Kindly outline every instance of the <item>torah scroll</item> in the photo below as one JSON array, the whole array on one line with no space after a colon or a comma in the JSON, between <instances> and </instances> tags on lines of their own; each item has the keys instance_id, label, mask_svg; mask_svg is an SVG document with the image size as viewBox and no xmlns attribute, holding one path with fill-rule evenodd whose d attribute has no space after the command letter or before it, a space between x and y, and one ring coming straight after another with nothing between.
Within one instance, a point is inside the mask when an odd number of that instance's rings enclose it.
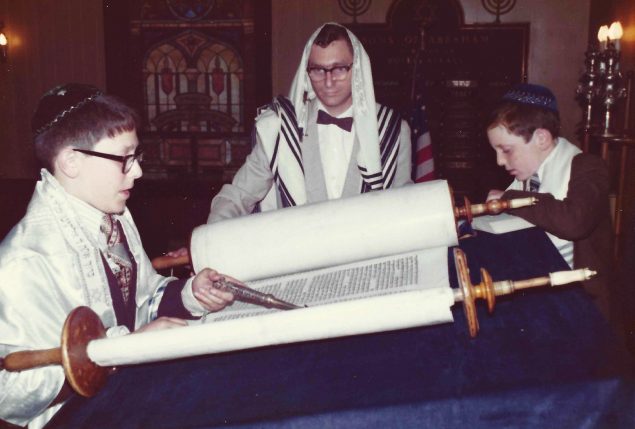
<instances>
[{"instance_id":1,"label":"torah scroll","mask_svg":"<svg viewBox=\"0 0 635 429\"><path fill-rule=\"evenodd\" d=\"M190 249L194 271L209 267L243 281L248 281L343 264L434 247L446 247L456 245L458 241L451 192L446 181L439 180L378 192L365 193L355 197L295 207L226 220L214 224L198 226L192 233Z\"/></svg>"},{"instance_id":2,"label":"torah scroll","mask_svg":"<svg viewBox=\"0 0 635 429\"><path fill-rule=\"evenodd\" d=\"M254 288L309 307L288 311L242 308L252 304L237 303L219 313L209 314L185 328L145 332L113 338L84 338L85 353L71 355L80 365L64 363L66 372L74 374L73 368L85 368L90 364L96 373L102 374L104 367L148 362L302 341L316 340L451 322L453 317L450 307L457 301L463 301L471 336L479 330L473 300L486 298L491 311L495 297L519 289L582 279L563 274L559 278L541 278L518 282L492 282L488 273L482 270L482 284L471 286L465 258L459 248L453 251L460 287L452 290L449 285L446 247L458 244L451 193L446 182L436 181L339 200L254 215L199 227L193 232L190 252L196 272L208 266L244 281L249 281ZM73 383L75 389L86 396L93 394L100 386L84 392ZM89 325L78 316L79 327ZM77 349L72 345L65 348L63 340L62 350ZM63 339L76 337L63 333ZM289 297L281 292L294 294Z\"/></svg>"},{"instance_id":3,"label":"torah scroll","mask_svg":"<svg viewBox=\"0 0 635 429\"><path fill-rule=\"evenodd\" d=\"M135 363L278 344L384 331L409 327L451 322L454 299L448 280L446 247L457 244L456 226L450 189L445 181L435 181L343 199L256 214L197 227L192 234L190 251L195 271L210 267L244 281L259 280L257 288L292 300L298 304L309 304L309 308L285 312L257 309L245 303L236 303L201 325L175 330L91 342L87 350L91 359L100 365ZM334 296L313 300L315 290L330 288ZM375 277L389 278L387 284L379 285ZM349 277L362 272L355 285ZM338 281L329 280L324 285L325 276L337 277ZM303 291L289 289L303 283ZM265 312L255 317L243 317L258 312ZM402 264L413 259L407 270Z\"/></svg>"}]
</instances>

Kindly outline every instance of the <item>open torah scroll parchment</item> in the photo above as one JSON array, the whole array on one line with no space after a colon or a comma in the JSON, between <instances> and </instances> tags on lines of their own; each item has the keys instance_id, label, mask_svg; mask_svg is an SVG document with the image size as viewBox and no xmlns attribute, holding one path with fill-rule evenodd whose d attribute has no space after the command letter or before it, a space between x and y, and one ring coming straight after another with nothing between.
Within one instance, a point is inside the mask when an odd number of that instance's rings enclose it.
<instances>
[{"instance_id":1,"label":"open torah scroll parchment","mask_svg":"<svg viewBox=\"0 0 635 429\"><path fill-rule=\"evenodd\" d=\"M262 290L268 287L297 286L297 282L310 279L319 283L321 276L350 276L355 272L371 276L365 280L340 285L332 284L324 297L312 301L310 307L290 311L268 310L238 302L219 313L210 314L206 319L210 323L194 324L186 328L164 330L93 341L88 344L88 354L95 363L104 366L143 363L204 354L218 353L258 347L387 331L449 322L453 320L450 308L454 303L454 297L447 278L447 248L437 248L409 254L383 258L371 261L259 282L250 285ZM306 295L306 290L302 288L282 293L282 297ZM386 281L383 286L372 287L382 275ZM365 286L370 292L361 293ZM421 281L424 276L423 283L409 283Z\"/></svg>"},{"instance_id":2,"label":"open torah scroll parchment","mask_svg":"<svg viewBox=\"0 0 635 429\"><path fill-rule=\"evenodd\" d=\"M397 293L419 291L429 298L421 309L421 320L427 320L427 324L452 321L449 308L454 301L449 285L447 266L447 248L434 248L410 253L378 258L355 263L257 281L248 282L248 286L264 293L270 293L285 301L312 307L334 303L355 301ZM236 302L221 312L208 314L202 321L222 321L274 312L278 311L243 302ZM392 312L400 310L395 308L383 308L382 313L397 315ZM357 306L361 309L366 303L362 302Z\"/></svg>"}]
</instances>

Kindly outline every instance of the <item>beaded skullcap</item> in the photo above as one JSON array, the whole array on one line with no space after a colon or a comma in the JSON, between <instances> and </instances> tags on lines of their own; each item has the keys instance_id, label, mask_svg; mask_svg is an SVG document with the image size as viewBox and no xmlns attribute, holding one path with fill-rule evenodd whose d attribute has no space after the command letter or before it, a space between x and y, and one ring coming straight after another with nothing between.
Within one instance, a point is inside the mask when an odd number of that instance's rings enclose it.
<instances>
[{"instance_id":1,"label":"beaded skullcap","mask_svg":"<svg viewBox=\"0 0 635 429\"><path fill-rule=\"evenodd\" d=\"M547 88L543 86L532 84L523 83L517 85L512 88L503 96L503 100L543 108L558 113L558 108L556 99L553 93Z\"/></svg>"},{"instance_id":2,"label":"beaded skullcap","mask_svg":"<svg viewBox=\"0 0 635 429\"><path fill-rule=\"evenodd\" d=\"M40 100L32 121L32 130L35 136L45 132L68 116L71 112L75 111L84 105L102 94L100 90L92 85L73 83L58 86L45 93Z\"/></svg>"}]
</instances>

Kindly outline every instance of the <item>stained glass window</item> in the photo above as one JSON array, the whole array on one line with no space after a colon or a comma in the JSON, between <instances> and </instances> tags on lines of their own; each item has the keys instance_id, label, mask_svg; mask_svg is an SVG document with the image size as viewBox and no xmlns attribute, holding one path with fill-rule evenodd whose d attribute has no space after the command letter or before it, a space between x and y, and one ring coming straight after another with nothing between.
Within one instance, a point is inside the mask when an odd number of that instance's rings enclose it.
<instances>
[{"instance_id":1,"label":"stained glass window","mask_svg":"<svg viewBox=\"0 0 635 429\"><path fill-rule=\"evenodd\" d=\"M169 40L165 41L150 50L146 56L144 70L145 100L145 112L149 131L208 132L231 133L244 131L243 92L243 69L241 57L232 46L195 31L187 31Z\"/></svg>"},{"instance_id":2,"label":"stained glass window","mask_svg":"<svg viewBox=\"0 0 635 429\"><path fill-rule=\"evenodd\" d=\"M166 0L169 9L175 17L188 20L196 20L204 18L214 6L215 0Z\"/></svg>"}]
</instances>

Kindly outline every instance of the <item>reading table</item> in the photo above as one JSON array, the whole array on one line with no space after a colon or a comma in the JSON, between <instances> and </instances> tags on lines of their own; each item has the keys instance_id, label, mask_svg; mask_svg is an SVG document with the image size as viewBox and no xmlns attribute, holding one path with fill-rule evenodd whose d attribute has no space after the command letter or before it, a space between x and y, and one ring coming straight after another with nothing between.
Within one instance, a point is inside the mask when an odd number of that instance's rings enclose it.
<instances>
[{"instance_id":1,"label":"reading table","mask_svg":"<svg viewBox=\"0 0 635 429\"><path fill-rule=\"evenodd\" d=\"M478 303L481 329L476 339L470 339L460 304L453 307L454 323L336 339L300 343L121 368L111 375L105 387L94 398L73 397L49 423L48 428L86 427L91 428L315 428L336 427L359 428L412 427L447 428L575 428L586 427L635 428L635 384L632 377L632 359L582 288L575 285L521 292L498 300L493 315L487 314L484 303ZM460 247L466 252L473 282L479 281L479 269L484 266L495 280L529 278L568 268L543 231L533 228L500 235L478 232L476 237L461 240ZM453 263L450 259L450 279L456 287Z\"/></svg>"}]
</instances>

